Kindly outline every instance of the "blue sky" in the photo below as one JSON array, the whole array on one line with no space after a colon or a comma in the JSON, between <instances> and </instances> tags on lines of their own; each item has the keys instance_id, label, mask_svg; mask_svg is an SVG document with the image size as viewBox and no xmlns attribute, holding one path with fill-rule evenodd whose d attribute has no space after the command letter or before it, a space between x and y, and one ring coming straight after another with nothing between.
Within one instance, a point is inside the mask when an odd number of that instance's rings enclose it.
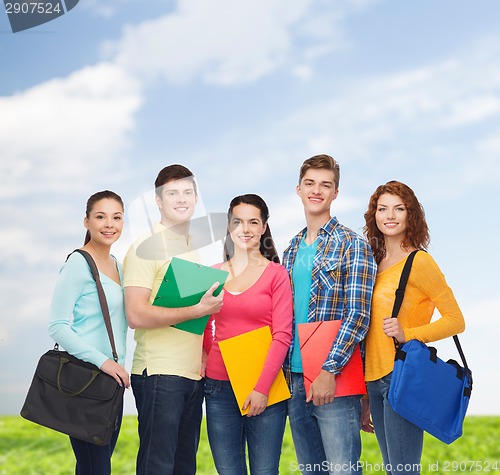
<instances>
[{"instance_id":1,"label":"blue sky","mask_svg":"<svg viewBox=\"0 0 500 475\"><path fill-rule=\"evenodd\" d=\"M498 358L499 314L498 253L491 247L500 229L494 210L498 207L500 142L500 5L496 0L470 1L307 0L191 1L84 0L64 16L28 31L12 34L2 5L0 15L0 352L0 413L18 413L39 355L51 346L45 326L55 277L68 252L82 244L85 200L94 192L108 187L122 195L130 212L127 229L113 251L120 258L145 225L140 196L148 199L158 170L178 161L195 171L203 200L199 212L224 212L234 195L251 192L262 194L271 209L270 227L281 250L304 223L300 202L294 191L301 161L317 153L331 153L341 164L340 194L332 209L339 220L360 233L368 198L378 185L394 178L411 185L424 206L431 231L431 252L446 276L462 308L468 327L462 342L476 381L469 413L498 414L499 383L489 376ZM456 357L451 345L441 344L442 357ZM128 395L127 409L133 413L132 397ZM130 336L129 358L134 350Z\"/></svg>"}]
</instances>

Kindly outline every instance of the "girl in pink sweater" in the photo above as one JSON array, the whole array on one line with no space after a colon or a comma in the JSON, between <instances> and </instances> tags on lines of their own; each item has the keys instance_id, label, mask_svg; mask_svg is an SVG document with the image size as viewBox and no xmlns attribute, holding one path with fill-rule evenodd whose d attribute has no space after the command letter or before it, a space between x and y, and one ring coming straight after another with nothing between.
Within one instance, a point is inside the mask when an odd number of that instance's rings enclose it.
<instances>
[{"instance_id":1,"label":"girl in pink sweater","mask_svg":"<svg viewBox=\"0 0 500 475\"><path fill-rule=\"evenodd\" d=\"M234 198L231 202L228 213L228 233L225 244L224 261L219 267L229 272L229 277L225 285L223 306L220 312L212 316L215 332L211 323L207 327L204 346L207 353L205 392L208 437L218 474L247 474L246 449L248 444L250 472L271 474L278 473L280 454L286 418L286 401L267 406L269 390L282 365L292 338L292 298L290 282L286 271L280 264L268 224L269 214L267 204L258 195L248 194ZM249 408L247 416L242 416L230 384L228 375L220 352L218 342L267 325L270 327L273 339L262 372L254 388L247 397L242 408Z\"/></svg>"}]
</instances>

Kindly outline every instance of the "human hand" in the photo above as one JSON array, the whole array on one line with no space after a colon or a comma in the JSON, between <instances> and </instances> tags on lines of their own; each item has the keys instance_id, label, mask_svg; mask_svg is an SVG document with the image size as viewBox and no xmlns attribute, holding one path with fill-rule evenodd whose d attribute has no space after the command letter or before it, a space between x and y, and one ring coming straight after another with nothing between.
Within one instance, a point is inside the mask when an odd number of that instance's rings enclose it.
<instances>
[{"instance_id":1,"label":"human hand","mask_svg":"<svg viewBox=\"0 0 500 475\"><path fill-rule=\"evenodd\" d=\"M369 399L361 399L361 410L362 408L361 417L361 429L365 432L370 433L374 433L374 428L373 423L371 419Z\"/></svg>"},{"instance_id":2,"label":"human hand","mask_svg":"<svg viewBox=\"0 0 500 475\"><path fill-rule=\"evenodd\" d=\"M216 281L210 288L203 296L198 304L197 304L199 316L210 315L219 312L223 304L223 297L224 291L221 291L218 296L214 296L213 294L220 284Z\"/></svg>"},{"instance_id":3,"label":"human hand","mask_svg":"<svg viewBox=\"0 0 500 475\"><path fill-rule=\"evenodd\" d=\"M124 385L126 388L130 388L130 377L128 373L123 366L108 358L100 367L101 371L109 375L115 379L120 386L120 387Z\"/></svg>"},{"instance_id":4,"label":"human hand","mask_svg":"<svg viewBox=\"0 0 500 475\"><path fill-rule=\"evenodd\" d=\"M400 343L405 343L405 337L404 332L397 318L385 318L383 321L383 329L384 333L388 336L396 339Z\"/></svg>"},{"instance_id":5,"label":"human hand","mask_svg":"<svg viewBox=\"0 0 500 475\"><path fill-rule=\"evenodd\" d=\"M335 375L322 369L320 373L312 383L306 399L306 403L312 400L315 406L318 406L333 402L335 396L336 384Z\"/></svg>"},{"instance_id":6,"label":"human hand","mask_svg":"<svg viewBox=\"0 0 500 475\"><path fill-rule=\"evenodd\" d=\"M253 390L246 399L242 407L243 410L249 408L247 415L249 417L256 416L260 414L266 409L268 400L267 396L255 390Z\"/></svg>"}]
</instances>

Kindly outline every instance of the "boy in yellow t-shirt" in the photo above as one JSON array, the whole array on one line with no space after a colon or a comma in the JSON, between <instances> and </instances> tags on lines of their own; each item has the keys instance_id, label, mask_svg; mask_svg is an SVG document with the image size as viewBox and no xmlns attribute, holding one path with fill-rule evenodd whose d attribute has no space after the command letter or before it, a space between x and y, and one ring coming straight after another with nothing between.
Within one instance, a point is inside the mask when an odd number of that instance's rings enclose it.
<instances>
[{"instance_id":1,"label":"boy in yellow t-shirt","mask_svg":"<svg viewBox=\"0 0 500 475\"><path fill-rule=\"evenodd\" d=\"M222 304L222 293L216 298L213 294L219 283L214 284L197 305L181 308L168 308L151 305L172 258L180 255L189 260L197 259L190 250L189 224L198 199L196 185L193 174L184 166L176 164L165 167L160 171L155 182L156 201L160 214L160 222L155 225L154 234L140 239L130 247L124 260L124 279L126 315L129 326L135 329L136 350L134 354L131 379L138 415L140 444L137 459L137 474L181 473L187 475L196 473L196 459L202 415L203 387L201 371L202 336L176 329L172 325L195 318L218 312ZM149 252L147 239L154 239L154 252Z\"/></svg>"}]
</instances>

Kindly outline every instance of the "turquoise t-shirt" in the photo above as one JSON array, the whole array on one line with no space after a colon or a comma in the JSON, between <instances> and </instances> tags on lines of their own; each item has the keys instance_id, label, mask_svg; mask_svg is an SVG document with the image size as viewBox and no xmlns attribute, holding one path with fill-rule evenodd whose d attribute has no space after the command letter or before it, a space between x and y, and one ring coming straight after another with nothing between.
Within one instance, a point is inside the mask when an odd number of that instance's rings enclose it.
<instances>
[{"instance_id":1,"label":"turquoise t-shirt","mask_svg":"<svg viewBox=\"0 0 500 475\"><path fill-rule=\"evenodd\" d=\"M298 324L307 322L309 304L311 287L313 262L317 247L317 240L310 245L305 244L305 236L300 243L293 267L293 285L294 293L293 297L294 309L294 339L291 360L291 371L299 373L303 372L299 341L297 327Z\"/></svg>"}]
</instances>

